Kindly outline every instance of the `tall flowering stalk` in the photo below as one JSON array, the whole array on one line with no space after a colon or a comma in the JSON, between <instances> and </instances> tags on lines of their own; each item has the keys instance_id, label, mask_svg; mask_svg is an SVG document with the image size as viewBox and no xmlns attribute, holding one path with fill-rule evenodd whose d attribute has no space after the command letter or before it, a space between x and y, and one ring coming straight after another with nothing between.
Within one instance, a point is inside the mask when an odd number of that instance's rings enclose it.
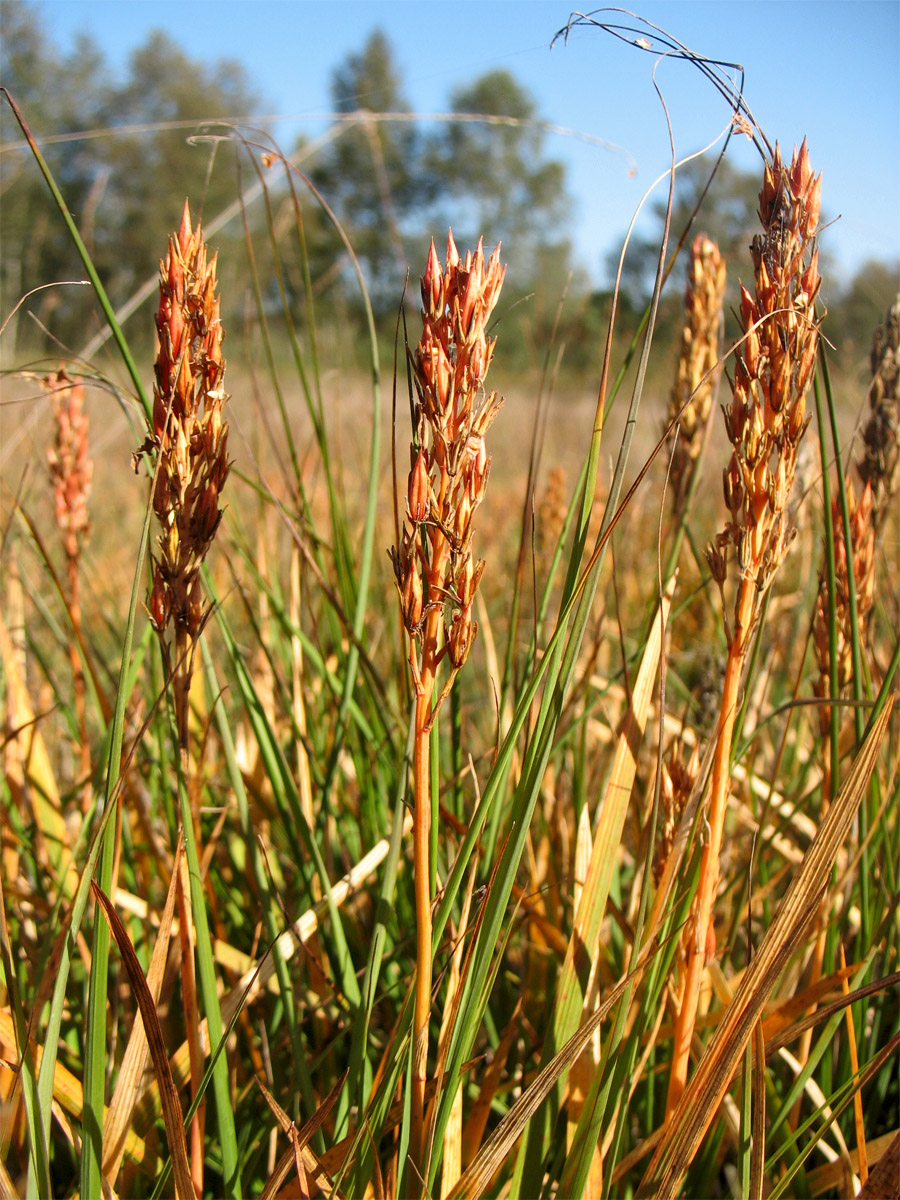
<instances>
[{"instance_id":1,"label":"tall flowering stalk","mask_svg":"<svg viewBox=\"0 0 900 1200\"><path fill-rule=\"evenodd\" d=\"M200 571L223 514L218 502L230 468L226 450L228 426L222 415L227 398L223 385L225 364L221 349L223 337L216 286L216 256L209 257L199 224L192 230L189 205L186 200L179 229L170 237L166 257L160 263L160 297L156 320L158 339L151 431L138 452L155 459L152 505L161 528L152 562L152 578L148 605L151 621L159 637L172 689L182 773L179 789L182 827L191 873L200 871L186 782L189 774L189 695L196 644L210 612L203 595ZM187 869L179 875L177 898L181 931L182 993L190 1051L192 1095L196 1096L203 1075L195 959L198 944L210 945L202 893L193 887ZM200 954L199 986L213 1044L221 1037L221 1021L211 958ZM202 1190L204 1105L198 1106L191 1125L191 1172L198 1195ZM214 1084L219 1125L225 1141L230 1117L227 1076L224 1061Z\"/></svg>"},{"instance_id":2,"label":"tall flowering stalk","mask_svg":"<svg viewBox=\"0 0 900 1200\"><path fill-rule=\"evenodd\" d=\"M707 838L702 848L699 881L689 929L684 990L676 1024L667 1109L670 1114L684 1091L702 974L712 936L711 916L719 878L719 862L729 787L732 739L744 663L764 595L793 538L788 506L801 440L807 426L806 395L814 370L819 336L814 307L820 284L815 237L819 217L821 176L812 176L805 140L786 167L777 146L771 163L766 165L758 212L762 227L751 246L755 289L741 288L740 320L743 334L736 353L731 404L723 411L732 454L724 475L724 495L731 518L706 554L723 597L731 563L737 566L731 622L725 603L728 653L710 790Z\"/></svg>"},{"instance_id":3,"label":"tall flowering stalk","mask_svg":"<svg viewBox=\"0 0 900 1200\"><path fill-rule=\"evenodd\" d=\"M485 563L472 557L473 518L484 496L490 463L484 437L502 402L495 392L486 393L484 384L496 342L485 334L505 276L497 249L485 260L482 242L461 261L451 233L448 237L446 264L442 269L433 241L421 285L423 332L412 358L415 397L406 508L399 546L391 551L415 692L414 806L414 861L417 920L417 969L414 1005L411 1152L413 1167L422 1173L424 1162L424 1117L432 975L432 926L429 849L431 815L430 732L438 709L467 658L478 629L472 608ZM446 661L448 675L435 702L439 668Z\"/></svg>"},{"instance_id":4,"label":"tall flowering stalk","mask_svg":"<svg viewBox=\"0 0 900 1200\"><path fill-rule=\"evenodd\" d=\"M218 500L230 469L226 449L228 425L222 416L227 397L222 386L225 364L221 348L223 335L216 292L216 255L209 259L199 224L192 230L189 206L186 200L179 232L170 238L167 256L160 264L160 301L156 319L159 347L156 363L152 428L141 450L157 457L152 504L162 530L153 564L149 606L150 618L160 638L173 687L177 727L182 749L186 748L188 733L188 699L195 644L208 616L203 597L200 570L222 516Z\"/></svg>"},{"instance_id":5,"label":"tall flowering stalk","mask_svg":"<svg viewBox=\"0 0 900 1200\"><path fill-rule=\"evenodd\" d=\"M59 370L47 376L42 384L51 396L55 430L54 443L47 454L54 492L56 522L61 534L67 559L70 566L70 583L72 564L77 565L83 543L88 534L90 525L87 503L93 476L93 464L89 452L89 419L84 407L84 387L80 380L71 378L63 365Z\"/></svg>"},{"instance_id":6,"label":"tall flowering stalk","mask_svg":"<svg viewBox=\"0 0 900 1200\"><path fill-rule=\"evenodd\" d=\"M879 531L891 508L891 502L900 480L900 348L900 294L874 336L870 357L872 377L869 389L870 416L863 433L863 448L858 467L860 478L872 490L872 517L875 528Z\"/></svg>"},{"instance_id":7,"label":"tall flowering stalk","mask_svg":"<svg viewBox=\"0 0 900 1200\"><path fill-rule=\"evenodd\" d=\"M54 441L47 454L54 494L56 523L61 535L66 556L68 604L75 637L70 645L70 658L72 666L75 710L81 744L81 769L84 780L84 805L86 810L90 797L90 749L87 736L85 702L85 680L78 645L81 635L80 585L79 565L83 546L90 529L88 501L93 475L93 463L89 451L89 419L84 407L84 387L80 380L71 378L63 365L41 382L51 396L55 431Z\"/></svg>"},{"instance_id":8,"label":"tall flowering stalk","mask_svg":"<svg viewBox=\"0 0 900 1200\"><path fill-rule=\"evenodd\" d=\"M674 447L670 478L675 513L683 512L703 440L703 432L709 417L718 374L715 370L719 355L719 340L722 323L722 309L726 280L726 267L717 244L704 234L699 234L692 243L688 265L685 295L685 320L682 329L681 349L675 380L670 394L667 424L677 419L677 440Z\"/></svg>"}]
</instances>

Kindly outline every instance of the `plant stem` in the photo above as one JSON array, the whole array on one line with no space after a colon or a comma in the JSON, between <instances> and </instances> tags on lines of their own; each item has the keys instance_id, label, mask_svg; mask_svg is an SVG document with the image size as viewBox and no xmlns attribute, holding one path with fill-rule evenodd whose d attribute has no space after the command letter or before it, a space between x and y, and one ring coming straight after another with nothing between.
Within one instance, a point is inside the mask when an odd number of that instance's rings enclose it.
<instances>
[{"instance_id":1,"label":"plant stem","mask_svg":"<svg viewBox=\"0 0 900 1200\"><path fill-rule=\"evenodd\" d=\"M719 877L719 863L729 788L732 740L739 699L740 685L753 617L756 586L753 579L744 577L741 582L736 605L736 622L729 645L717 742L712 772L707 839L702 848L693 930L687 944L687 966L682 1000L676 1023L667 1104L667 1117L671 1115L685 1088L691 1045L696 1019L702 973L707 959L707 942Z\"/></svg>"},{"instance_id":2,"label":"plant stem","mask_svg":"<svg viewBox=\"0 0 900 1200\"><path fill-rule=\"evenodd\" d=\"M420 683L416 704L413 772L414 780L414 881L417 929L416 934L417 960L414 1009L411 1132L410 1150L413 1168L424 1175L426 1149L424 1120L432 978L432 919L430 877L431 783L430 763L431 719L437 654L442 615L439 605L429 609L424 631ZM415 1186L410 1175L410 1193Z\"/></svg>"}]
</instances>

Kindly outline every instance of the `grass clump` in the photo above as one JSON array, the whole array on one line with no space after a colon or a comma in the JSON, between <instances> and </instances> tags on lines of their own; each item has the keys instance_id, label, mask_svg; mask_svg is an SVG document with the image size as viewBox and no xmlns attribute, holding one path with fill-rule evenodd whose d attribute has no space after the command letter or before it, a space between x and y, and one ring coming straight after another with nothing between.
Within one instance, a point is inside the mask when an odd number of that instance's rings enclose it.
<instances>
[{"instance_id":1,"label":"grass clump","mask_svg":"<svg viewBox=\"0 0 900 1200\"><path fill-rule=\"evenodd\" d=\"M264 250L279 277L304 278L304 206L328 207L276 148L237 139L235 149L259 174L268 220L245 231L256 341L231 340L227 423L216 264L186 206L161 267L153 402L120 333L132 409L144 409L150 492L87 490L100 384L125 392L95 366L66 364L49 379L61 413L46 493L8 491L0 652L5 694L1 1041L5 1191L13 1194L438 1196L847 1195L878 1187L896 1141L898 899L896 576L884 568L897 520L887 502L896 456L890 321L879 337L869 425L858 447L841 448L824 344L816 245L820 185L803 144L786 163L731 97L763 156L759 232L746 264L737 343L722 347L723 256L693 229L675 230L688 255L685 319L665 426L654 449L631 435L660 425L641 414L669 243L661 245L654 300L623 361L613 360L615 305L595 400L562 411L547 382L529 427L485 382L503 376L500 250L425 256L420 336L411 348L398 336L394 415L406 383L412 434L398 434L381 415L379 346L360 271L370 377L358 400L309 327L297 331L290 306L274 307L256 272ZM115 579L106 545L124 495L140 530ZM713 397L727 377L724 529L718 507ZM277 201L294 216L299 259L285 264L272 217ZM387 471L381 436L402 444L403 468ZM802 463L813 415L820 462Z\"/></svg>"}]
</instances>

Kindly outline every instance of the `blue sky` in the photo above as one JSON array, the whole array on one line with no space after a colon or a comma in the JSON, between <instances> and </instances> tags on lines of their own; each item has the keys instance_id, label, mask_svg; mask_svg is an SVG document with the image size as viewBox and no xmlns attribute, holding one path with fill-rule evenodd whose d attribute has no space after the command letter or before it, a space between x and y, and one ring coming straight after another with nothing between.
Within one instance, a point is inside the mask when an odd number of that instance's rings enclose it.
<instances>
[{"instance_id":1,"label":"blue sky","mask_svg":"<svg viewBox=\"0 0 900 1200\"><path fill-rule=\"evenodd\" d=\"M420 113L446 112L452 88L494 68L508 68L534 95L542 118L619 148L609 149L560 134L548 137L547 152L566 161L573 200L571 231L578 258L595 279L602 279L605 254L616 246L644 192L669 163L668 133L651 77L656 59L596 29L575 30L567 44L548 45L572 9L553 0L198 0L41 0L38 6L55 41L66 51L77 33L88 32L98 42L113 69L124 70L128 55L153 28L163 28L194 57L239 59L265 99L266 113L282 115L273 132L288 149L298 131L318 132L330 107L328 88L332 70L379 26L395 48L408 102ZM825 245L845 273L870 258L900 259L900 4L892 0L654 0L638 10L697 52L745 66L745 97L765 132L789 149L806 134L814 167L823 172L823 204L828 214L841 219L824 234ZM670 111L678 155L694 152L715 139L729 119L726 104L684 63L666 61L655 72ZM757 170L758 158L745 139L734 139L729 152L736 166Z\"/></svg>"}]
</instances>

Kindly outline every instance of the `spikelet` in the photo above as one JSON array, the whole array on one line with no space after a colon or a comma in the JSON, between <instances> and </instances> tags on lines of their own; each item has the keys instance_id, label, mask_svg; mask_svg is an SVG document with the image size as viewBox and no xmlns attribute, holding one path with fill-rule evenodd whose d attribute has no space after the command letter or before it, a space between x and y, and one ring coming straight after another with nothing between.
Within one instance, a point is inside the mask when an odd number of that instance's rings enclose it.
<instances>
[{"instance_id":1,"label":"spikelet","mask_svg":"<svg viewBox=\"0 0 900 1200\"><path fill-rule=\"evenodd\" d=\"M89 421L84 406L84 388L81 382L68 376L62 364L58 371L45 377L41 384L51 396L54 417L55 437L53 446L48 449L48 460L54 492L56 521L62 537L68 560L77 560L82 545L89 532L89 517L87 504L93 475L93 463L89 454Z\"/></svg>"},{"instance_id":2,"label":"spikelet","mask_svg":"<svg viewBox=\"0 0 900 1200\"><path fill-rule=\"evenodd\" d=\"M890 508L890 502L900 482L900 392L897 385L900 372L900 295L875 333L870 357L872 377L869 389L870 416L863 433L864 448L858 467L860 479L872 489L872 517L876 530L880 529Z\"/></svg>"},{"instance_id":3,"label":"spikelet","mask_svg":"<svg viewBox=\"0 0 900 1200\"><path fill-rule=\"evenodd\" d=\"M707 553L714 578L721 587L726 577L729 551L735 551L741 580L752 580L756 593L752 616L758 615L759 603L793 538L788 507L801 441L807 426L806 395L814 372L819 332L814 307L820 284L815 236L819 216L821 176L812 176L805 140L788 167L783 165L777 145L772 163L766 166L758 213L764 231L751 244L755 283L754 292L741 285L740 322L744 337L736 355L731 403L724 411L727 435L732 446L732 456L723 476L725 502L732 517Z\"/></svg>"},{"instance_id":4,"label":"spikelet","mask_svg":"<svg viewBox=\"0 0 900 1200\"><path fill-rule=\"evenodd\" d=\"M490 464L484 437L503 401L495 391L486 394L484 384L496 342L486 336L487 324L498 299L506 270L499 263L499 247L485 260L482 242L461 261L451 233L448 238L446 264L442 269L432 241L425 273L421 281L423 332L411 360L416 392L404 528L400 546L391 550L404 627L411 641L423 642L423 622L429 614L444 613L444 649L455 672L465 663L478 627L473 615L474 599L485 564L472 556L473 518L484 497Z\"/></svg>"},{"instance_id":5,"label":"spikelet","mask_svg":"<svg viewBox=\"0 0 900 1200\"><path fill-rule=\"evenodd\" d=\"M674 383L670 393L667 426L677 421L669 437L676 439L672 457L670 484L675 512L680 513L683 509L696 461L699 455L717 381L716 365L719 355L719 339L722 322L722 307L726 281L726 268L717 244L704 234L699 234L692 243L688 265L685 298L685 320L682 329L681 349Z\"/></svg>"},{"instance_id":6,"label":"spikelet","mask_svg":"<svg viewBox=\"0 0 900 1200\"><path fill-rule=\"evenodd\" d=\"M223 335L216 292L216 255L209 259L199 223L192 232L189 206L186 200L179 232L170 237L167 256L160 264L160 300L156 319L159 347L156 359L152 427L138 454L145 452L158 459L152 500L154 512L162 528L154 557L148 611L164 648L175 693L176 716L182 747L187 745L187 698L191 675L193 647L208 617L199 573L222 516L219 499L230 468L226 451L228 426L222 415L227 398L223 386L225 364L221 348Z\"/></svg>"}]
</instances>

